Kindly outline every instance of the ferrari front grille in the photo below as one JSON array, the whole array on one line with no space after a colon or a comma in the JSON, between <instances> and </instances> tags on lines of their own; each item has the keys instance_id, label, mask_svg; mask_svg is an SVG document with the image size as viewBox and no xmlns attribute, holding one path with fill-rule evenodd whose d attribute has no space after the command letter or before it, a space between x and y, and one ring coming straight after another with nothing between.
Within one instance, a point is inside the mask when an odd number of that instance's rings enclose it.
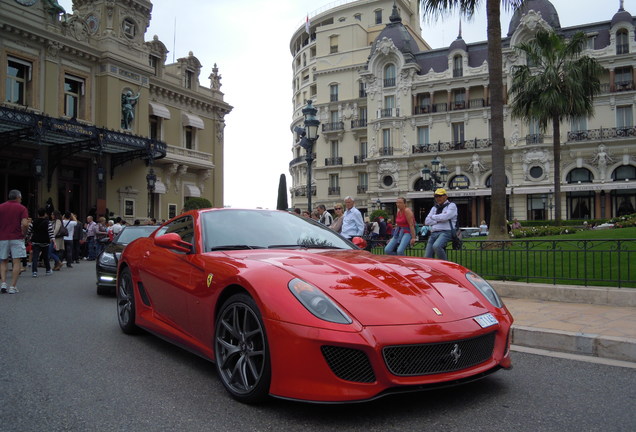
<instances>
[{"instance_id":1,"label":"ferrari front grille","mask_svg":"<svg viewBox=\"0 0 636 432\"><path fill-rule=\"evenodd\" d=\"M375 375L368 358L364 352L356 349L326 345L321 347L322 353L329 366L335 375L344 380L355 382L371 383L376 380Z\"/></svg>"},{"instance_id":2,"label":"ferrari front grille","mask_svg":"<svg viewBox=\"0 0 636 432\"><path fill-rule=\"evenodd\" d=\"M489 359L493 353L495 338L495 332L473 338L448 342L413 345L389 346L383 349L384 360L391 373L398 376L413 376L435 374L465 369L481 363Z\"/></svg>"}]
</instances>

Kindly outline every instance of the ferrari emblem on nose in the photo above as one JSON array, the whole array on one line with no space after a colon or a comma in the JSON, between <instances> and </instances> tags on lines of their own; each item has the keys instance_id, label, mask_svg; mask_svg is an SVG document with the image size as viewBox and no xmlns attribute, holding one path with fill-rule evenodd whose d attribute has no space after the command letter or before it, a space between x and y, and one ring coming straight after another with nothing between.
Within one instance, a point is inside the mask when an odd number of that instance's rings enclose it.
<instances>
[{"instance_id":1,"label":"ferrari emblem on nose","mask_svg":"<svg viewBox=\"0 0 636 432\"><path fill-rule=\"evenodd\" d=\"M453 348L450 353L450 355L455 365L458 361L461 356L462 353L460 348L458 344L454 344Z\"/></svg>"},{"instance_id":2,"label":"ferrari emblem on nose","mask_svg":"<svg viewBox=\"0 0 636 432\"><path fill-rule=\"evenodd\" d=\"M209 273L211 274L208 274L207 279L207 287L209 288L213 279L213 274Z\"/></svg>"}]
</instances>

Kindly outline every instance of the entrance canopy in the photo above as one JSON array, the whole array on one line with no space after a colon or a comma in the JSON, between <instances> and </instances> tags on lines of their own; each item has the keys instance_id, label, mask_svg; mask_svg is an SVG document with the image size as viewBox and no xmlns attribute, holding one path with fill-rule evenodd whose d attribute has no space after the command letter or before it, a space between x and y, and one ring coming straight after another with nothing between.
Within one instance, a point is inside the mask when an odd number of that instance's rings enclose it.
<instances>
[{"instance_id":1,"label":"entrance canopy","mask_svg":"<svg viewBox=\"0 0 636 432\"><path fill-rule=\"evenodd\" d=\"M81 123L74 119L53 118L48 116L24 110L20 110L0 105L0 151L14 144L27 142L40 146L50 147L48 162L48 175L47 184L50 188L52 174L61 161L76 153L83 152L91 153L96 155L111 154L110 171L110 176L113 177L115 167L129 161L136 159L144 159L148 165L152 160L165 158L167 145L160 141L127 133L97 127L93 125Z\"/></svg>"}]
</instances>

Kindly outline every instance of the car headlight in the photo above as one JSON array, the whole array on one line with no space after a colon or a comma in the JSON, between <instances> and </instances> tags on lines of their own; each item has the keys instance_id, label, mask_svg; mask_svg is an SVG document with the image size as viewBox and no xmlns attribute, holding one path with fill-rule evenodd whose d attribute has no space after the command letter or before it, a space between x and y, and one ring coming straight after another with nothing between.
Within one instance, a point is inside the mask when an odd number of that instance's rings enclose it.
<instances>
[{"instance_id":1,"label":"car headlight","mask_svg":"<svg viewBox=\"0 0 636 432\"><path fill-rule=\"evenodd\" d=\"M351 324L352 320L327 296L321 290L306 282L300 279L295 278L289 282L288 287L292 293L303 305L307 310L320 319L331 322L343 324Z\"/></svg>"},{"instance_id":2,"label":"car headlight","mask_svg":"<svg viewBox=\"0 0 636 432\"><path fill-rule=\"evenodd\" d=\"M104 252L100 255L99 260L100 264L106 266L116 266L116 260L114 254L108 252Z\"/></svg>"},{"instance_id":3,"label":"car headlight","mask_svg":"<svg viewBox=\"0 0 636 432\"><path fill-rule=\"evenodd\" d=\"M498 295L492 286L484 279L480 276L472 272L468 272L465 276L469 282L479 290L489 301L493 305L499 308L503 308L503 303Z\"/></svg>"}]
</instances>

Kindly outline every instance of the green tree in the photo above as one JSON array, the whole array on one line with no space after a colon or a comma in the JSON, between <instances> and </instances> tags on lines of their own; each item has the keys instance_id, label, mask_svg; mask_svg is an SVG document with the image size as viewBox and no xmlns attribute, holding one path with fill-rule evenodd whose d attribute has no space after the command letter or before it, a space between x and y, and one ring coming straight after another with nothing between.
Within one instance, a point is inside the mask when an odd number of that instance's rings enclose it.
<instances>
[{"instance_id":1,"label":"green tree","mask_svg":"<svg viewBox=\"0 0 636 432\"><path fill-rule=\"evenodd\" d=\"M462 15L470 19L474 16L476 9L485 2L487 19L488 60L491 119L490 123L492 143L491 151L492 165L492 186L491 213L489 238L495 240L508 239L506 219L506 186L503 109L504 103L500 12L502 4L505 8L516 8L521 4L521 0L420 0L423 17L440 17L457 10Z\"/></svg>"},{"instance_id":2,"label":"green tree","mask_svg":"<svg viewBox=\"0 0 636 432\"><path fill-rule=\"evenodd\" d=\"M287 193L286 178L285 174L281 174L279 181L278 194L276 210L288 210L288 198Z\"/></svg>"},{"instance_id":3,"label":"green tree","mask_svg":"<svg viewBox=\"0 0 636 432\"><path fill-rule=\"evenodd\" d=\"M515 47L520 53L525 54L527 64L514 66L512 70L512 82L510 93L512 98L511 111L513 117L537 122L542 130L546 130L548 124L552 124L553 138L555 223L559 226L561 220L560 125L563 120L590 116L594 113L593 98L600 90L600 76L604 70L596 60L580 54L588 42L584 32L578 32L568 40L552 31L539 30L533 39Z\"/></svg>"},{"instance_id":4,"label":"green tree","mask_svg":"<svg viewBox=\"0 0 636 432\"><path fill-rule=\"evenodd\" d=\"M207 208L211 208L212 206L211 202L208 199L199 197L190 197L185 201L184 206L184 211L196 209Z\"/></svg>"}]
</instances>

